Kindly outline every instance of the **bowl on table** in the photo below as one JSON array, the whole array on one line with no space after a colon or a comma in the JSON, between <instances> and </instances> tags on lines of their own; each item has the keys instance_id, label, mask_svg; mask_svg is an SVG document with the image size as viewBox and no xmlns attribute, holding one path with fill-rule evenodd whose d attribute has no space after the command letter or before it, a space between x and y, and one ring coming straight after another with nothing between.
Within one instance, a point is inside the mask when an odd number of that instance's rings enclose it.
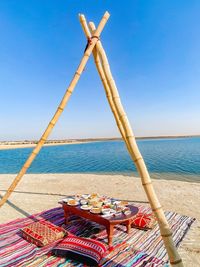
<instances>
[{"instance_id":1,"label":"bowl on table","mask_svg":"<svg viewBox=\"0 0 200 267\"><path fill-rule=\"evenodd\" d=\"M102 210L101 208L93 207L90 211L91 213L96 214L101 214Z\"/></svg>"},{"instance_id":2,"label":"bowl on table","mask_svg":"<svg viewBox=\"0 0 200 267\"><path fill-rule=\"evenodd\" d=\"M79 207L83 210L87 210L87 211L92 209L92 206L87 205L83 205Z\"/></svg>"},{"instance_id":3,"label":"bowl on table","mask_svg":"<svg viewBox=\"0 0 200 267\"><path fill-rule=\"evenodd\" d=\"M86 199L81 199L80 202L81 205L85 205L89 203L88 202Z\"/></svg>"},{"instance_id":4,"label":"bowl on table","mask_svg":"<svg viewBox=\"0 0 200 267\"><path fill-rule=\"evenodd\" d=\"M111 213L111 209L109 208L102 208L102 214L105 215L110 215Z\"/></svg>"},{"instance_id":5,"label":"bowl on table","mask_svg":"<svg viewBox=\"0 0 200 267\"><path fill-rule=\"evenodd\" d=\"M79 202L77 200L73 199L69 200L68 200L67 204L71 206L75 206L79 205Z\"/></svg>"}]
</instances>

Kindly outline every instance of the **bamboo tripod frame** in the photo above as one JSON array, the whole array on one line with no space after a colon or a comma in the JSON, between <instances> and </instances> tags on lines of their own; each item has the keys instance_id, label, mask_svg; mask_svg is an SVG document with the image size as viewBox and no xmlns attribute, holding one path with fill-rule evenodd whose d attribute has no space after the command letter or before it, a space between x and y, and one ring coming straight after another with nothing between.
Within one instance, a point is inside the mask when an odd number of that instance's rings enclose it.
<instances>
[{"instance_id":1,"label":"bamboo tripod frame","mask_svg":"<svg viewBox=\"0 0 200 267\"><path fill-rule=\"evenodd\" d=\"M53 117L47 127L42 136L23 166L3 197L0 202L0 207L3 206L32 163L44 144L59 118L63 111L82 73L91 53L93 53L96 66L104 87L108 101L120 132L132 159L136 166L141 178L143 186L152 209L157 218L161 234L163 240L172 266L182 267L183 265L182 261L177 251L172 238L172 234L162 208L156 195L147 169L139 150L132 130L129 121L121 103L117 88L111 72L107 57L99 38L100 35L109 17L109 13L106 11L96 30L94 23L89 23L89 29L87 23L83 15L79 16L81 24L85 34L89 41L86 49L77 70L62 99Z\"/></svg>"},{"instance_id":2,"label":"bamboo tripod frame","mask_svg":"<svg viewBox=\"0 0 200 267\"><path fill-rule=\"evenodd\" d=\"M84 54L76 71L73 78L70 83L54 115L43 134L36 146L28 158L20 171L16 177L11 184L7 191L3 197L0 202L0 207L4 205L4 204L12 193L26 172L41 149L51 132L63 111L76 85L83 71L95 45L110 15L107 11L105 13L101 20L95 33L96 38L93 38L87 48L84 52Z\"/></svg>"},{"instance_id":3,"label":"bamboo tripod frame","mask_svg":"<svg viewBox=\"0 0 200 267\"><path fill-rule=\"evenodd\" d=\"M99 39L93 51L94 60L99 74L101 78L105 91L108 101L116 121L118 127L123 139L124 140L131 157L136 166L141 178L143 186L147 196L152 209L158 221L161 235L163 240L172 266L177 266L181 267L183 264L181 259L174 244L172 237L172 233L170 229L162 208L157 197L155 192L147 169L141 154L139 150L129 122L120 100L119 94L111 72L106 54ZM83 30L85 34L88 39L92 37L95 32L95 27L94 23L90 22L89 25L90 31L88 28L86 20L83 14L79 16L79 17Z\"/></svg>"}]
</instances>

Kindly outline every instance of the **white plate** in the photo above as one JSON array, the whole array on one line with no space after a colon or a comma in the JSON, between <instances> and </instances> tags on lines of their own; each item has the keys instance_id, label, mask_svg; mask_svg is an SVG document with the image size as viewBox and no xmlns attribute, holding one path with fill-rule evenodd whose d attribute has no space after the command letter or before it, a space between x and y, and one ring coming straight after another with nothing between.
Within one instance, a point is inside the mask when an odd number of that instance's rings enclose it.
<instances>
[{"instance_id":1,"label":"white plate","mask_svg":"<svg viewBox=\"0 0 200 267\"><path fill-rule=\"evenodd\" d=\"M91 208L93 209L90 209L90 212L93 214L101 214L101 210L100 212L95 212L95 210L94 209L96 208Z\"/></svg>"},{"instance_id":2,"label":"white plate","mask_svg":"<svg viewBox=\"0 0 200 267\"><path fill-rule=\"evenodd\" d=\"M104 208L106 209L102 209L103 216L104 215L110 215L111 214L110 210L112 209L108 208Z\"/></svg>"},{"instance_id":3,"label":"white plate","mask_svg":"<svg viewBox=\"0 0 200 267\"><path fill-rule=\"evenodd\" d=\"M86 205L82 205L80 208L83 210L91 210L92 206Z\"/></svg>"},{"instance_id":4,"label":"white plate","mask_svg":"<svg viewBox=\"0 0 200 267\"><path fill-rule=\"evenodd\" d=\"M109 215L105 214L107 215L104 214L100 216L104 217L102 218L111 218L112 216L112 214L107 214Z\"/></svg>"},{"instance_id":5,"label":"white plate","mask_svg":"<svg viewBox=\"0 0 200 267\"><path fill-rule=\"evenodd\" d=\"M79 202L77 201L76 200L74 204L70 204L68 200L67 204L70 206L75 206L79 205Z\"/></svg>"},{"instance_id":6,"label":"white plate","mask_svg":"<svg viewBox=\"0 0 200 267\"><path fill-rule=\"evenodd\" d=\"M81 199L80 201L81 205L87 205L88 203L88 201L84 199Z\"/></svg>"}]
</instances>

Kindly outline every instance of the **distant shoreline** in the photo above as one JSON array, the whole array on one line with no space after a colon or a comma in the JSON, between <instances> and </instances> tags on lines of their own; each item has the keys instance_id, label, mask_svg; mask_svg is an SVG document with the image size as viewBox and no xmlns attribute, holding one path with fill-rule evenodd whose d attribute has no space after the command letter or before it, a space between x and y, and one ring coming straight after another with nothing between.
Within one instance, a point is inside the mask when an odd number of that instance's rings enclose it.
<instances>
[{"instance_id":1,"label":"distant shoreline","mask_svg":"<svg viewBox=\"0 0 200 267\"><path fill-rule=\"evenodd\" d=\"M37 142L30 141L22 142L24 141L19 142L21 141L13 142L15 141L9 142L1 142L0 140L0 150L14 149L19 148L28 148L35 147L37 143ZM46 146L50 146L67 145L74 144L89 143L89 141L58 141L54 141L50 140L52 141L48 141L43 145ZM96 141L91 141L94 142Z\"/></svg>"},{"instance_id":2,"label":"distant shoreline","mask_svg":"<svg viewBox=\"0 0 200 267\"><path fill-rule=\"evenodd\" d=\"M44 146L49 146L75 144L80 144L93 142L110 141L120 141L123 139L121 138L117 138L113 137L115 138L92 138L78 139L74 139L54 140L47 140ZM0 141L0 150L8 149L23 148L35 147L38 141L32 140L25 140L23 141ZM137 140L156 139L166 139L183 138L200 137L200 135L182 135L177 136L150 136L140 137L136 137Z\"/></svg>"}]
</instances>

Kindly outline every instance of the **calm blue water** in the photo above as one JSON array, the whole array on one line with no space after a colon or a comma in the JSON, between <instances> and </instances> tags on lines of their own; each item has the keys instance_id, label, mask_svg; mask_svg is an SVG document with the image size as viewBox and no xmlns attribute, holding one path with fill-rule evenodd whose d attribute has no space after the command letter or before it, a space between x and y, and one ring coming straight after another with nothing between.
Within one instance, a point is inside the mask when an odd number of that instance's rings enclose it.
<instances>
[{"instance_id":1,"label":"calm blue water","mask_svg":"<svg viewBox=\"0 0 200 267\"><path fill-rule=\"evenodd\" d=\"M124 143L120 141L112 141L107 142L100 142L83 144L54 146L44 147L28 171L28 173L106 173L130 173L136 171L136 170L126 150ZM140 140L137 142L150 172L151 173L164 176L179 175L180 179L187 180L187 177L195 177L195 180L200 180L200 138L179 138L175 139ZM0 173L18 173L21 167L31 152L33 148L23 148L25 149L0 150Z\"/></svg>"}]
</instances>

